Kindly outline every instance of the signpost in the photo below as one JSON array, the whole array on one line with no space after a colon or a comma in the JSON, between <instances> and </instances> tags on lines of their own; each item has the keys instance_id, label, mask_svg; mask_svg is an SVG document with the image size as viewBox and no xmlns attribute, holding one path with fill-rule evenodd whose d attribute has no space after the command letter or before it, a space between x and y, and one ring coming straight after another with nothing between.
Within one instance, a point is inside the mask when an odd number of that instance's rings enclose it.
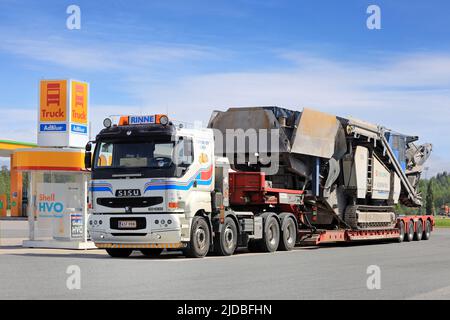
<instances>
[{"instance_id":1,"label":"signpost","mask_svg":"<svg viewBox=\"0 0 450 320\"><path fill-rule=\"evenodd\" d=\"M89 139L88 113L89 95L89 85L85 82L73 80L41 80L40 85L39 110L38 123L38 145L45 147L70 147L83 148Z\"/></svg>"}]
</instances>

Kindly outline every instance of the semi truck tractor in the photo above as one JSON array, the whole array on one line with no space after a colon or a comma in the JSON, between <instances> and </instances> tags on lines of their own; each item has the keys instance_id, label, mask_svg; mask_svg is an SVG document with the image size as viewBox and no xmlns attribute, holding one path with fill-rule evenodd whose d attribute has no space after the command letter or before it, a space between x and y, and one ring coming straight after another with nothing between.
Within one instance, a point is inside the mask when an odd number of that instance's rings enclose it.
<instances>
[{"instance_id":1,"label":"semi truck tractor","mask_svg":"<svg viewBox=\"0 0 450 320\"><path fill-rule=\"evenodd\" d=\"M279 250L291 250L297 245L318 245L322 243L376 240L399 241L428 240L435 225L431 215L397 215L394 209L400 205L420 209L422 201L418 188L422 167L432 151L431 144L417 145L418 137L401 134L381 126L351 118L343 118L310 109L296 111L278 107L251 107L212 112L207 128L189 128L171 121L166 115L122 116L116 121L110 118L104 120L104 127L86 147L85 166L92 171L89 198L90 216L88 224L89 235L98 248L105 248L111 257L127 257L136 249L149 256L159 255L163 250L182 250L188 257L203 257L212 252L221 255L231 255L239 248L247 248L251 251L272 252Z\"/></svg>"}]
</instances>

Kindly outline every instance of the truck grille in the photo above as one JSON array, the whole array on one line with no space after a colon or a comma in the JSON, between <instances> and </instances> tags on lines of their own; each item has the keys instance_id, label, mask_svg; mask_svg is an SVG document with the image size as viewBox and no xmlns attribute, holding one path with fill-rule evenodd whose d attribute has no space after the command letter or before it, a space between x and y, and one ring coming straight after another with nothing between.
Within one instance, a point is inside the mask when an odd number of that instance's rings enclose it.
<instances>
[{"instance_id":1,"label":"truck grille","mask_svg":"<svg viewBox=\"0 0 450 320\"><path fill-rule=\"evenodd\" d=\"M97 204L103 206L111 208L126 208L124 207L139 208L148 207L163 203L163 197L124 197L122 198L97 198Z\"/></svg>"}]
</instances>

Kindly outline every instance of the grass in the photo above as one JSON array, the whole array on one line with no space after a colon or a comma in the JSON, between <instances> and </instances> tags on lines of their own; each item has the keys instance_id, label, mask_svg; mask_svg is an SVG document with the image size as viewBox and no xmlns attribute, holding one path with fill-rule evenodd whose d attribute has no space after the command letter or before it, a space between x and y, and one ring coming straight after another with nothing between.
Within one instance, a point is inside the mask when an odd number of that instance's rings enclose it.
<instances>
[{"instance_id":1,"label":"grass","mask_svg":"<svg viewBox=\"0 0 450 320\"><path fill-rule=\"evenodd\" d=\"M435 218L436 227L445 228L450 228L450 218L438 217Z\"/></svg>"}]
</instances>

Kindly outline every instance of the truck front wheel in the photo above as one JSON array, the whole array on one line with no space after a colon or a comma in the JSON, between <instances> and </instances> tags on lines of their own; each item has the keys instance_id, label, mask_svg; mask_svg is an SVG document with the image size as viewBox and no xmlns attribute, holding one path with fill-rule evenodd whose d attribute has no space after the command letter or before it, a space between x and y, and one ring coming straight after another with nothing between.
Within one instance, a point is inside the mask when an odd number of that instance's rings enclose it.
<instances>
[{"instance_id":1,"label":"truck front wheel","mask_svg":"<svg viewBox=\"0 0 450 320\"><path fill-rule=\"evenodd\" d=\"M205 218L198 216L193 218L191 233L190 242L188 246L185 250L185 256L193 258L201 258L206 256L209 250L210 246L210 233L208 224Z\"/></svg>"},{"instance_id":2,"label":"truck front wheel","mask_svg":"<svg viewBox=\"0 0 450 320\"><path fill-rule=\"evenodd\" d=\"M133 251L132 249L114 248L109 248L105 250L107 251L107 252L111 257L118 258L125 258L131 255L132 251Z\"/></svg>"},{"instance_id":3,"label":"truck front wheel","mask_svg":"<svg viewBox=\"0 0 450 320\"><path fill-rule=\"evenodd\" d=\"M227 217L224 222L222 230L214 239L214 251L218 254L224 256L228 256L233 254L236 249L237 245L237 238L238 238L236 225L234 221L231 217Z\"/></svg>"}]
</instances>

